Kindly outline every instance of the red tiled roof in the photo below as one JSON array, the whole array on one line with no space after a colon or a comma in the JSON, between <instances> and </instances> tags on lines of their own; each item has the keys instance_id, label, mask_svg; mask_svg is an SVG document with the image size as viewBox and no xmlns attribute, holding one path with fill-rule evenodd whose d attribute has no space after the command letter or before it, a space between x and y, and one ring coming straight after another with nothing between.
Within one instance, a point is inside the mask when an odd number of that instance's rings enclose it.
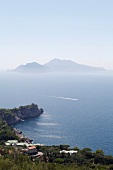
<instances>
[{"instance_id":1,"label":"red tiled roof","mask_svg":"<svg viewBox=\"0 0 113 170\"><path fill-rule=\"evenodd\" d=\"M36 149L36 147L34 146L29 146L28 149Z\"/></svg>"}]
</instances>

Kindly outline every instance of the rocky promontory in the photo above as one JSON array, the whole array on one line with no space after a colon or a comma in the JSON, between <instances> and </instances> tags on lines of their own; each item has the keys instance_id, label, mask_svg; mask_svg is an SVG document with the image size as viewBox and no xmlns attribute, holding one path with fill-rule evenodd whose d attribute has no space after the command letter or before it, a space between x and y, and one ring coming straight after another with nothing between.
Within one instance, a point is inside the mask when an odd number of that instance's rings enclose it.
<instances>
[{"instance_id":1,"label":"rocky promontory","mask_svg":"<svg viewBox=\"0 0 113 170\"><path fill-rule=\"evenodd\" d=\"M4 121L7 121L5 122L9 125L12 125L16 123L25 119L36 117L43 113L43 109L42 108L40 109L37 107L39 106L33 103L31 105L21 106L19 108L7 109L3 109L5 108L0 109L0 119Z\"/></svg>"}]
</instances>

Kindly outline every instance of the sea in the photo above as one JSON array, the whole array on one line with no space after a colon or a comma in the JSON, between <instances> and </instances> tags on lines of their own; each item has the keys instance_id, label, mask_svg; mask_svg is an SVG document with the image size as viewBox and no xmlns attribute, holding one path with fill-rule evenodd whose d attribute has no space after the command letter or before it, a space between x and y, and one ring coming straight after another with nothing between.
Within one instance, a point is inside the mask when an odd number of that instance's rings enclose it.
<instances>
[{"instance_id":1,"label":"sea","mask_svg":"<svg viewBox=\"0 0 113 170\"><path fill-rule=\"evenodd\" d=\"M22 132L29 138L33 139L34 143L39 143L47 145L54 145L67 144L71 147L79 147L80 149L87 148L91 148L93 152L99 149L103 150L105 154L109 155L113 155L113 72L93 73L86 73L88 74L80 73L76 74L74 73L62 74L64 73L35 74L15 73L0 71L0 108L12 108L30 104L33 103L37 104L39 108L43 108L44 113L38 117L29 119L16 124L13 126L23 131Z\"/></svg>"}]
</instances>

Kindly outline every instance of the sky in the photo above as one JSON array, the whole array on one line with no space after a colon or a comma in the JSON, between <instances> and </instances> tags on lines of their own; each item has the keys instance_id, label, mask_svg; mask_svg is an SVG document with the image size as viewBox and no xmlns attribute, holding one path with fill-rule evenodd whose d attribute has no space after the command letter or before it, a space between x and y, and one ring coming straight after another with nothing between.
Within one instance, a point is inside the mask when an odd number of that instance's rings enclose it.
<instances>
[{"instance_id":1,"label":"sky","mask_svg":"<svg viewBox=\"0 0 113 170\"><path fill-rule=\"evenodd\" d=\"M9 69L14 68L21 64L25 64L29 62L37 62L43 64L55 58L72 60L78 63L84 64L92 66L96 66L103 67L109 69L113 69L113 0L18 0L0 0L0 69Z\"/></svg>"}]
</instances>

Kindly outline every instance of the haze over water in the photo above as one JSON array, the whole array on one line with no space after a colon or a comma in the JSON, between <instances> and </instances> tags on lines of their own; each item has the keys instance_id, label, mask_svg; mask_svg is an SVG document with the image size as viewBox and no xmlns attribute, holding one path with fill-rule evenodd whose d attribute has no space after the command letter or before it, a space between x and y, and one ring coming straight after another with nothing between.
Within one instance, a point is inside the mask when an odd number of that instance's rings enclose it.
<instances>
[{"instance_id":1,"label":"haze over water","mask_svg":"<svg viewBox=\"0 0 113 170\"><path fill-rule=\"evenodd\" d=\"M113 74L82 74L31 74L26 74L6 73L0 72L0 107L7 108L11 108L33 103L33 102L37 104L44 109L45 112L39 117L27 120L23 122L16 124L15 127L19 128L27 136L34 139L34 143L42 143L48 145L68 144L73 147L76 146L81 148L88 147L92 148L94 150L99 149L103 149L106 154L113 154Z\"/></svg>"}]
</instances>

